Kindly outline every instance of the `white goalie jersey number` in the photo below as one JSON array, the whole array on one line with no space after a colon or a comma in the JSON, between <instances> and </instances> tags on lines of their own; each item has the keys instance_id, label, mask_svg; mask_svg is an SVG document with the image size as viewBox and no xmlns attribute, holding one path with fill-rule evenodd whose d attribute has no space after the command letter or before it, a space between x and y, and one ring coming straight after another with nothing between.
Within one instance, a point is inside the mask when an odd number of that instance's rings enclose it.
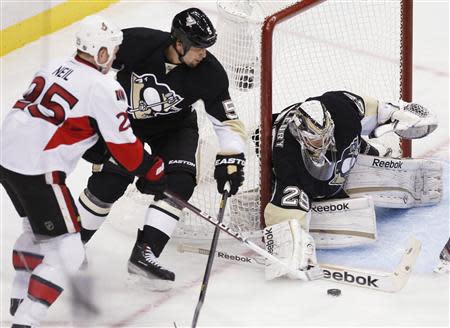
<instances>
[{"instance_id":1,"label":"white goalie jersey number","mask_svg":"<svg viewBox=\"0 0 450 328\"><path fill-rule=\"evenodd\" d=\"M287 186L283 191L283 196L281 200L281 203L283 206L290 207L300 208L306 211L310 211L310 205L309 198L306 193L302 190L295 186Z\"/></svg>"}]
</instances>

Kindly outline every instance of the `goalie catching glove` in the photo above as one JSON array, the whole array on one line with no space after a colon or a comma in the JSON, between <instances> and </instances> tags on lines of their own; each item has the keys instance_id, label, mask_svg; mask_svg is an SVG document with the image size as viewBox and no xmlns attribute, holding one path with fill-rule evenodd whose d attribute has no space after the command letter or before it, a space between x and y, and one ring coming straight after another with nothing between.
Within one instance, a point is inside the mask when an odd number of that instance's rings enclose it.
<instances>
[{"instance_id":1,"label":"goalie catching glove","mask_svg":"<svg viewBox=\"0 0 450 328\"><path fill-rule=\"evenodd\" d=\"M398 106L390 103L380 103L378 111L378 123L382 124L376 128L373 133L374 137L379 137L389 132L394 132L401 137L407 139L416 139L425 137L436 129L438 124L436 115L426 108L419 104L405 102L400 100Z\"/></svg>"},{"instance_id":2,"label":"goalie catching glove","mask_svg":"<svg viewBox=\"0 0 450 328\"><path fill-rule=\"evenodd\" d=\"M230 183L230 195L235 195L242 184L244 180L244 175L245 157L243 153L238 154L230 155L222 155L218 154L216 157L215 166L214 178L216 179L218 192L222 194L224 191L224 187L227 181Z\"/></svg>"}]
</instances>

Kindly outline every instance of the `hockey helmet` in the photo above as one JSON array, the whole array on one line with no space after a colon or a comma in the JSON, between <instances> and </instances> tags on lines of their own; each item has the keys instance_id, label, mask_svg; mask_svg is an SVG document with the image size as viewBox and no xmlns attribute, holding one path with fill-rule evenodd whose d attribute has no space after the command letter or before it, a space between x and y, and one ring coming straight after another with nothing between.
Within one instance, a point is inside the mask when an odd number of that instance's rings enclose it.
<instances>
[{"instance_id":1,"label":"hockey helmet","mask_svg":"<svg viewBox=\"0 0 450 328\"><path fill-rule=\"evenodd\" d=\"M172 21L171 36L173 43L178 40L182 42L185 53L191 48L189 47L207 48L215 44L217 37L216 30L208 17L200 9L194 8L189 8L177 14Z\"/></svg>"},{"instance_id":2,"label":"hockey helmet","mask_svg":"<svg viewBox=\"0 0 450 328\"><path fill-rule=\"evenodd\" d=\"M78 50L92 55L99 66L106 66L106 64L100 65L97 61L97 54L101 48L106 48L110 57L111 61L113 57L114 48L122 43L123 37L123 33L119 28L102 17L98 15L93 15L85 18L80 24L80 28L76 35L76 45Z\"/></svg>"},{"instance_id":3,"label":"hockey helmet","mask_svg":"<svg viewBox=\"0 0 450 328\"><path fill-rule=\"evenodd\" d=\"M332 175L336 161L335 153L334 124L330 114L321 102L316 100L310 100L296 105L292 110L291 120L289 124L289 130L294 137L301 145L302 156L305 166L311 175L321 180L328 180ZM327 152L329 152L329 156L327 158Z\"/></svg>"}]
</instances>

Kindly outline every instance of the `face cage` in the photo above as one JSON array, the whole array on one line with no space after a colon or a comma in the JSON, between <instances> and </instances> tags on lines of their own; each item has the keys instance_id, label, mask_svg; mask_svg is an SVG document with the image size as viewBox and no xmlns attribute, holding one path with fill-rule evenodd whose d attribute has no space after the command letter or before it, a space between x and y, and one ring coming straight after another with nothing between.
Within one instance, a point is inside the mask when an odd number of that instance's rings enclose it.
<instances>
[{"instance_id":1,"label":"face cage","mask_svg":"<svg viewBox=\"0 0 450 328\"><path fill-rule=\"evenodd\" d=\"M329 134L325 137L314 135L304 131L299 133L300 134L301 142L302 146L309 152L313 159L321 163L321 159L324 159L326 153L330 147L334 149L335 144L334 137ZM320 141L324 140L320 146L315 146L312 142L321 140ZM325 140L322 139L325 138Z\"/></svg>"},{"instance_id":2,"label":"face cage","mask_svg":"<svg viewBox=\"0 0 450 328\"><path fill-rule=\"evenodd\" d=\"M324 162L327 161L325 154L329 149L333 150L335 149L334 128L334 124L335 123L331 122L328 132L324 136L309 132L306 129L305 123L297 118L294 118L289 125L289 129L291 133L295 138L308 153L311 157L311 160L319 166L323 165ZM314 145L313 141L320 141L324 140L320 146Z\"/></svg>"}]
</instances>

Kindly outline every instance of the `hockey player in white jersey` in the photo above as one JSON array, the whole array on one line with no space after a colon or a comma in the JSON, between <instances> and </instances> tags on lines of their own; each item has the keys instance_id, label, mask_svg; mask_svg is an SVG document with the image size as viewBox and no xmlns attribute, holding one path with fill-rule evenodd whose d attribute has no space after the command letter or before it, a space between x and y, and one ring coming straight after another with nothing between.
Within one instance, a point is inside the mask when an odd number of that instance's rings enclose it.
<instances>
[{"instance_id":1,"label":"hockey player in white jersey","mask_svg":"<svg viewBox=\"0 0 450 328\"><path fill-rule=\"evenodd\" d=\"M101 138L105 141L109 151L117 163L139 178L140 190L150 194L162 193L165 184L163 161L157 157L149 155L132 132L126 112L127 102L124 90L116 81L106 75L110 68L122 39L122 31L100 16L90 16L83 21L76 37L77 55L53 61L37 72L23 98L17 101L5 118L2 125L0 180L23 222L24 231L14 244L12 258L16 276L13 284L10 313L14 316L12 327L32 327L39 326L47 311L64 290L65 275L78 270L84 258L84 248L80 238L80 220L77 208L70 192L65 183L66 175L71 173L84 153Z\"/></svg>"}]
</instances>

